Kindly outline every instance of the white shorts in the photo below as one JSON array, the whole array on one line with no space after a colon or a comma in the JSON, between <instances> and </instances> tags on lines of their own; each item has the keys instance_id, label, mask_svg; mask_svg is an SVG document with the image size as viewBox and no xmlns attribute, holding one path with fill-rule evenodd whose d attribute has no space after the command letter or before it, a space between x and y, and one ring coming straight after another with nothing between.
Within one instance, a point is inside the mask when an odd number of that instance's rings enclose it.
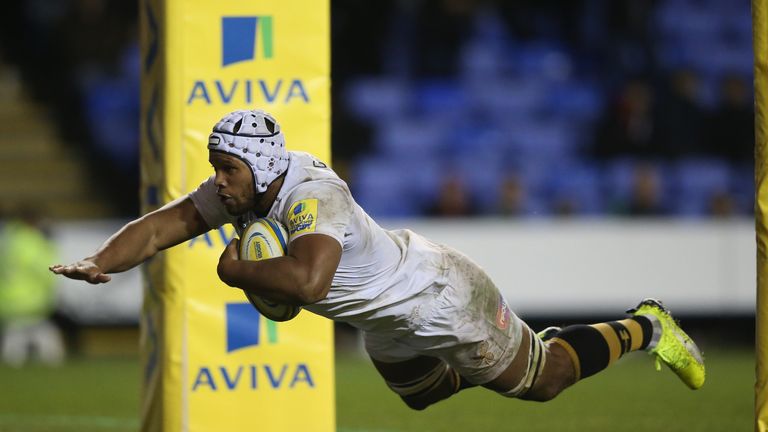
<instances>
[{"instance_id":1,"label":"white shorts","mask_svg":"<svg viewBox=\"0 0 768 432\"><path fill-rule=\"evenodd\" d=\"M390 333L385 331L364 331L365 348L373 359L387 363L396 363L412 359L419 356L430 356L442 359L473 384L484 384L498 377L511 363L518 351L522 338L522 332L526 325L509 308L505 300L484 270L466 256L450 248L445 248L446 271L442 277L420 295L397 307L401 309L404 305L411 312L406 320L408 329Z\"/></svg>"}]
</instances>

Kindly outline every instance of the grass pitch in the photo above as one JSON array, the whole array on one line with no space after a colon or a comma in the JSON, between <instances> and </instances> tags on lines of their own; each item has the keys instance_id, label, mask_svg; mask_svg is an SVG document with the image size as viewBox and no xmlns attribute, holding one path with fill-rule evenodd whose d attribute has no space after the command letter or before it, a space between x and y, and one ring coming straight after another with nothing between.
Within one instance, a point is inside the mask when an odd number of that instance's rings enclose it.
<instances>
[{"instance_id":1,"label":"grass pitch","mask_svg":"<svg viewBox=\"0 0 768 432\"><path fill-rule=\"evenodd\" d=\"M506 399L483 389L471 389L422 412L411 412L384 384L367 360L354 355L340 355L337 360L337 423L339 432L366 432L484 430L567 432L632 430L637 431L749 431L753 429L754 354L752 350L736 349L707 352L708 380L703 389L690 392L666 367L657 373L650 358L643 354L630 355L604 372L579 383L554 400L543 404ZM40 432L45 431L138 431L139 383L140 372L136 358L72 360L58 369L33 366L17 369L0 366L0 431Z\"/></svg>"}]
</instances>

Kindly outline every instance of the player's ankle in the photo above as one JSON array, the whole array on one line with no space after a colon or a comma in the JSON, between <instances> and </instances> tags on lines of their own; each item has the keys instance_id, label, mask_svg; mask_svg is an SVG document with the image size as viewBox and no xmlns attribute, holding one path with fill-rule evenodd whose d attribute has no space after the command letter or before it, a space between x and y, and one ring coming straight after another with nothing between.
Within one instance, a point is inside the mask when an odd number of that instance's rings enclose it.
<instances>
[{"instance_id":1,"label":"player's ankle","mask_svg":"<svg viewBox=\"0 0 768 432\"><path fill-rule=\"evenodd\" d=\"M646 351L650 351L654 349L658 344L660 340L663 329L662 324L658 318L653 315L647 314L642 315L637 315L632 318L637 321L646 320L649 322L652 328L652 334L647 344L643 349Z\"/></svg>"}]
</instances>

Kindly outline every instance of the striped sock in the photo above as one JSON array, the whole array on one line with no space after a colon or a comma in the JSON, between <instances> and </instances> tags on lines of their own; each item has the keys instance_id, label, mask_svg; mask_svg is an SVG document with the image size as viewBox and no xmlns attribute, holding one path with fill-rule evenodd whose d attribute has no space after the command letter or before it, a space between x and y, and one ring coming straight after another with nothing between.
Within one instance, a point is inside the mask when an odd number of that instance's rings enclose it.
<instances>
[{"instance_id":1,"label":"striped sock","mask_svg":"<svg viewBox=\"0 0 768 432\"><path fill-rule=\"evenodd\" d=\"M554 336L550 341L563 347L568 353L574 365L577 381L590 376L604 369L628 352L652 348L658 341L660 335L658 323L646 316L636 316L627 319L589 325L580 325L568 326Z\"/></svg>"}]
</instances>

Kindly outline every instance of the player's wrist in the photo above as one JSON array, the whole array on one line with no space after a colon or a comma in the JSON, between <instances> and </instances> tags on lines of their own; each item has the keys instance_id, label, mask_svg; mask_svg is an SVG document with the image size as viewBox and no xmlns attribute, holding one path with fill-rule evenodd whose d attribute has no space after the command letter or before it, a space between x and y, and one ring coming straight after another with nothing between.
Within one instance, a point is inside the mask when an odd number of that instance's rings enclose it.
<instances>
[{"instance_id":1,"label":"player's wrist","mask_svg":"<svg viewBox=\"0 0 768 432\"><path fill-rule=\"evenodd\" d=\"M100 259L96 256L90 256L92 257L87 257L83 259L79 262L86 265L90 264L92 266L100 269L102 268L102 264Z\"/></svg>"}]
</instances>

